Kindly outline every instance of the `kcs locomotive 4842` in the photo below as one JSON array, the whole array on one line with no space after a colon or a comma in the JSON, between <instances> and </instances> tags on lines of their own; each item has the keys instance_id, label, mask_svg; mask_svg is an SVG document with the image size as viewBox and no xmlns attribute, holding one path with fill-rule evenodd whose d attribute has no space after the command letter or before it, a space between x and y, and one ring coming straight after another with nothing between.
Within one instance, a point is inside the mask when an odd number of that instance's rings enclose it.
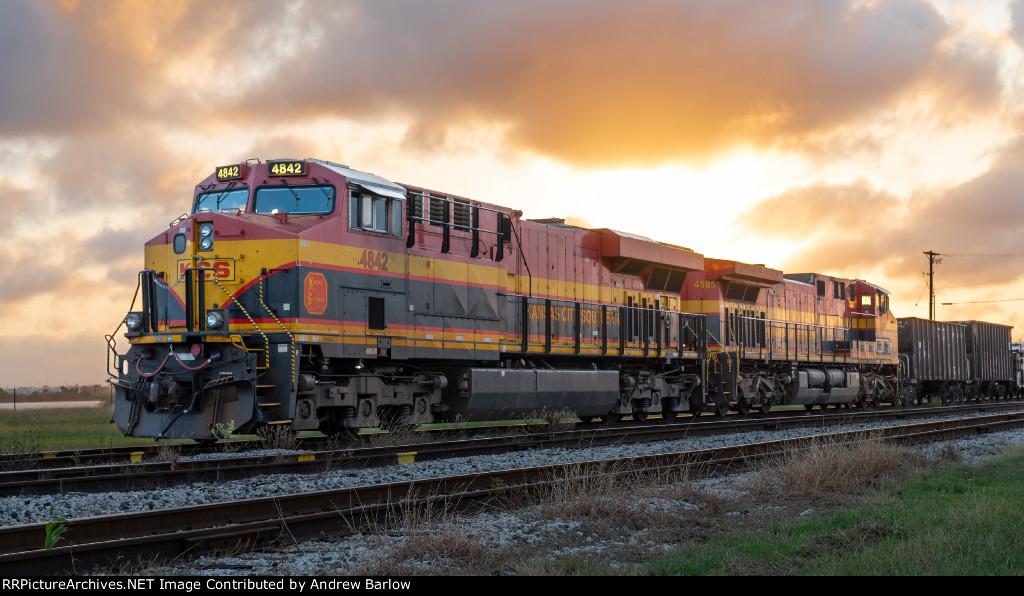
<instances>
[{"instance_id":1,"label":"kcs locomotive 4842","mask_svg":"<svg viewBox=\"0 0 1024 596\"><path fill-rule=\"evenodd\" d=\"M265 425L336 433L389 424L518 417L544 409L568 409L584 420L646 419L651 413L670 419L685 413L768 410L775 404L859 405L896 400L901 394L896 322L885 290L866 281L811 274L788 275L765 266L708 258L689 249L610 229L585 229L554 220L524 220L519 211L385 179L324 160L308 159L235 164L218 168L196 186L191 211L145 244L145 269L139 273L138 307L125 318L130 350L114 357L115 421L122 433L137 437L211 439L226 429L249 433Z\"/></svg>"}]
</instances>

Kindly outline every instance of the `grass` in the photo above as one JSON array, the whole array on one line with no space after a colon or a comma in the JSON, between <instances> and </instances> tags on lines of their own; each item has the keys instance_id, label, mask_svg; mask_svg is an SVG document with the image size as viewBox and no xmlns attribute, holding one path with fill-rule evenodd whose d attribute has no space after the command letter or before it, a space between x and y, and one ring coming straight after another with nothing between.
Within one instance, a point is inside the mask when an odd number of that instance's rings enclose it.
<instances>
[{"instance_id":1,"label":"grass","mask_svg":"<svg viewBox=\"0 0 1024 596\"><path fill-rule=\"evenodd\" d=\"M153 445L153 439L136 439L124 437L114 424L110 423L114 406L95 407L21 410L16 411L0 410L0 437L14 437L21 436L38 437L38 441L33 441L32 450L45 451L141 445ZM17 450L5 444L3 452L12 452Z\"/></svg>"},{"instance_id":2,"label":"grass","mask_svg":"<svg viewBox=\"0 0 1024 596\"><path fill-rule=\"evenodd\" d=\"M857 494L821 493L832 505L807 515L784 515L725 532L700 545L685 545L638 568L639 573L659 575L785 574L838 575L1016 575L1024 573L1024 476L1024 449L1017 447L1007 455L991 459L977 466L940 464L934 469L906 474L897 482L879 487L879 477L863 477ZM805 495L790 504L810 507L814 502Z\"/></svg>"},{"instance_id":3,"label":"grass","mask_svg":"<svg viewBox=\"0 0 1024 596\"><path fill-rule=\"evenodd\" d=\"M950 446L939 450L939 459L929 461L915 451L876 442L848 445L824 442L809 449L774 458L744 475L700 481L700 470L668 474L609 468L599 473L585 473L583 465L568 472L538 497L529 495L493 501L480 515L490 515L487 532L479 532L452 507L416 508L398 504L387 523L352 538L361 542L338 545L325 542L297 547L305 552L314 549L323 557L319 573L385 575L1007 575L1024 573L1024 449L1013 447L1006 454L977 465L964 463L962 452Z\"/></svg>"}]
</instances>

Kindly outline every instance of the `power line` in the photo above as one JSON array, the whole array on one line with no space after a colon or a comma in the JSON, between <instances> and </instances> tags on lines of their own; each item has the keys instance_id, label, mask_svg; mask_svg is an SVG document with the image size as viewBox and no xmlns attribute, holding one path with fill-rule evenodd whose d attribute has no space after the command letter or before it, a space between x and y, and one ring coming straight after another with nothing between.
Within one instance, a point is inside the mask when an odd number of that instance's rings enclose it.
<instances>
[{"instance_id":1,"label":"power line","mask_svg":"<svg viewBox=\"0 0 1024 596\"><path fill-rule=\"evenodd\" d=\"M993 303L1013 301L1020 301L1024 300L1024 298L1017 298L1015 299L1004 299L996 300L978 301L956 302L942 303L942 305L949 305L970 304L989 303Z\"/></svg>"},{"instance_id":2,"label":"power line","mask_svg":"<svg viewBox=\"0 0 1024 596\"><path fill-rule=\"evenodd\" d=\"M1019 258L1024 257L1024 253L989 254L956 254L942 253L942 256L951 257L966 257L970 258L974 257L983 258Z\"/></svg>"},{"instance_id":3,"label":"power line","mask_svg":"<svg viewBox=\"0 0 1024 596\"><path fill-rule=\"evenodd\" d=\"M925 279L925 283L923 288L917 299L911 312L912 316L917 307L924 292L928 287L928 282L927 277L922 271L922 274Z\"/></svg>"}]
</instances>

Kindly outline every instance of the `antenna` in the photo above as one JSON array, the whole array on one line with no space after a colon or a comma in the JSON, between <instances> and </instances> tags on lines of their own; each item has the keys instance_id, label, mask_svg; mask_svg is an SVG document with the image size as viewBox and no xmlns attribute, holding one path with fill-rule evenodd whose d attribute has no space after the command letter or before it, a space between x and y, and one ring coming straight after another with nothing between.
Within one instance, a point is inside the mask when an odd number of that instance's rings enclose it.
<instances>
[{"instance_id":1,"label":"antenna","mask_svg":"<svg viewBox=\"0 0 1024 596\"><path fill-rule=\"evenodd\" d=\"M935 315L935 304L934 281L934 273L933 268L935 264L939 264L943 261L939 258L940 254L932 251L927 251L923 253L929 257L929 273L928 271L930 300L929 305L929 319L934 321Z\"/></svg>"}]
</instances>

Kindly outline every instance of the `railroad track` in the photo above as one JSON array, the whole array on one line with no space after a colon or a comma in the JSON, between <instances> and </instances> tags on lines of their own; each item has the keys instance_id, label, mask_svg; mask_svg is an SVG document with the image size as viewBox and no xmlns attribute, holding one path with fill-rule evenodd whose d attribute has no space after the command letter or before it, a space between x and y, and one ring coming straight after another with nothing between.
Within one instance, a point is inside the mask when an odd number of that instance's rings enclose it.
<instances>
[{"instance_id":1,"label":"railroad track","mask_svg":"<svg viewBox=\"0 0 1024 596\"><path fill-rule=\"evenodd\" d=\"M45 523L0 528L0 575L46 575L87 572L94 569L117 572L141 563L148 564L177 557L243 548L250 550L284 545L318 536L339 537L356 533L369 524L383 526L397 509L439 502L463 508L479 506L489 500L543 490L549 483L565 482L567 477L601 474L634 474L639 470L656 474L687 471L691 476L737 469L764 458L807 448L822 443L883 440L906 443L930 442L1024 426L1024 412L1019 412L852 431L694 451L639 456L617 459L506 470L467 475L228 502L199 506L68 520L62 546L43 550L46 533Z\"/></svg>"},{"instance_id":2,"label":"railroad track","mask_svg":"<svg viewBox=\"0 0 1024 596\"><path fill-rule=\"evenodd\" d=\"M112 448L90 448L48 451L36 453L0 454L0 469L30 469L61 468L150 462L155 461L171 450L180 458L218 451L226 446L241 451L265 448L265 444L259 439L218 443L213 447L192 442L168 443ZM853 413L868 414L874 412L979 411L1024 405L1024 400L1018 401L979 401L954 406L902 408L883 406L866 410L852 410ZM443 428L415 431L427 435L457 434L461 436L479 435L483 433L508 431L513 425L497 423L491 427ZM305 450L324 450L339 443L335 438L315 437L296 437L297 448ZM806 416L807 412L803 408L785 410L777 408L767 415L772 418L794 416ZM708 413L695 420L685 417L685 424L702 424L719 422L723 420ZM660 424L664 423L659 417L653 417L645 423L632 424ZM839 410L816 410L813 415L828 415ZM365 434L360 436L364 442L370 440L371 435ZM739 415L730 414L726 419L739 418ZM351 446L358 446L359 442L353 442ZM761 418L754 417L747 419L757 420Z\"/></svg>"},{"instance_id":3,"label":"railroad track","mask_svg":"<svg viewBox=\"0 0 1024 596\"><path fill-rule=\"evenodd\" d=\"M284 453L278 455L248 456L241 454L231 458L99 465L86 467L48 468L0 472L0 496L57 493L144 490L197 482L220 482L273 474L314 474L337 470L349 470L451 458L498 454L524 450L556 447L569 448L683 439L689 437L763 430L777 430L884 421L982 411L994 412L1021 408L1021 403L1000 402L956 407L844 411L835 414L815 415L794 411L787 415L756 418L711 419L698 423L619 425L607 427L587 426L570 431L542 432L525 435L440 441L432 443Z\"/></svg>"}]
</instances>

